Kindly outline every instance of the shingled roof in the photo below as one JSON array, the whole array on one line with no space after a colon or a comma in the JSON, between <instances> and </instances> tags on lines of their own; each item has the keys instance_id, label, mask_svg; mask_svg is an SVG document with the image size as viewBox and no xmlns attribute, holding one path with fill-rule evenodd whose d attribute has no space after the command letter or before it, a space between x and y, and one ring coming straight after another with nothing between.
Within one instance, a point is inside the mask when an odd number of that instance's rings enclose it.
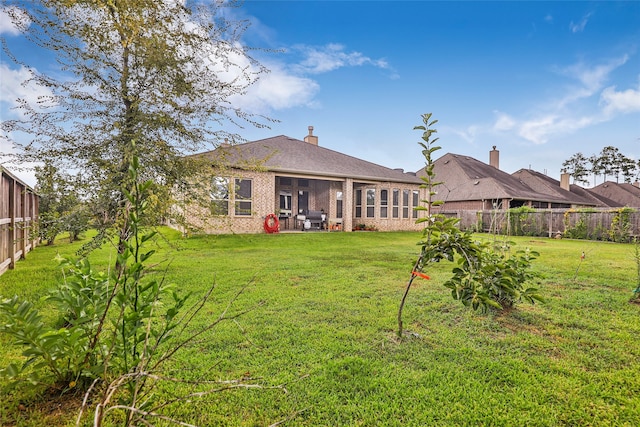
<instances>
[{"instance_id":1,"label":"shingled roof","mask_svg":"<svg viewBox=\"0 0 640 427\"><path fill-rule=\"evenodd\" d=\"M588 190L596 196L597 198L604 197L614 201L615 204L609 206L614 207L640 207L640 188L628 183L617 183L608 181Z\"/></svg>"},{"instance_id":2,"label":"shingled roof","mask_svg":"<svg viewBox=\"0 0 640 427\"><path fill-rule=\"evenodd\" d=\"M212 151L201 154L213 158L224 158L226 163L232 166L243 168L257 165L268 170L283 173L322 177L351 178L358 180L419 184L423 183L415 174L389 168L334 151L314 144L286 136L281 135L256 141L233 145L221 146Z\"/></svg>"},{"instance_id":3,"label":"shingled roof","mask_svg":"<svg viewBox=\"0 0 640 427\"><path fill-rule=\"evenodd\" d=\"M551 195L568 203L579 205L601 207L606 207L610 206L606 201L595 197L581 187L576 185L569 186L570 190L567 190L561 187L560 181L539 172L529 169L521 169L511 174L536 192Z\"/></svg>"},{"instance_id":4,"label":"shingled roof","mask_svg":"<svg viewBox=\"0 0 640 427\"><path fill-rule=\"evenodd\" d=\"M560 203L567 203L566 198L556 194L547 194L536 191L517 178L494 167L468 156L448 153L435 161L434 170L438 181L445 182L438 191L441 200L450 201L489 200L506 199ZM423 176L424 169L417 173Z\"/></svg>"}]
</instances>

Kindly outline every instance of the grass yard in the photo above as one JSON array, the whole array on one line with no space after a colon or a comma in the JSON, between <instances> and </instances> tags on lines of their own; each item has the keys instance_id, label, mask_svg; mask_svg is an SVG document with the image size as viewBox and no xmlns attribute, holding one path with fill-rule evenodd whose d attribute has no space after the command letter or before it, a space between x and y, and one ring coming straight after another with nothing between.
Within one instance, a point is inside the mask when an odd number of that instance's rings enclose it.
<instances>
[{"instance_id":1,"label":"grass yard","mask_svg":"<svg viewBox=\"0 0 640 427\"><path fill-rule=\"evenodd\" d=\"M178 419L201 426L265 426L280 422L285 426L448 426L452 425L547 426L640 426L640 305L628 303L637 280L633 245L535 238L513 238L519 248L529 247L541 253L533 268L542 274L540 289L548 303L534 306L522 304L508 313L483 315L464 308L442 285L452 265L443 261L430 270L431 280L416 279L402 317L410 336L400 342L395 335L398 305L418 250L419 233L310 233L273 235L197 236L184 240L174 231L164 230L169 240L158 240L160 251L152 261L167 259L168 278L183 291L193 291L193 303L215 282L214 298L193 324L194 329L211 322L242 287L249 284L229 313L255 308L235 321L224 323L178 355L167 374L193 380L224 380L248 378L266 388L223 391L168 408L168 413ZM80 245L60 242L54 247L39 247L14 269L0 276L0 295L7 297L17 294L34 302L61 278L52 259L58 251L71 254ZM74 425L77 412L69 403L71 395L56 400L58 407L16 389L0 400L0 425L49 426ZM0 337L0 360L7 363L20 355L4 337ZM96 268L104 268L115 255L106 248L90 257ZM192 390L191 386L166 385L166 396ZM54 318L50 308L39 303L44 313Z\"/></svg>"}]
</instances>

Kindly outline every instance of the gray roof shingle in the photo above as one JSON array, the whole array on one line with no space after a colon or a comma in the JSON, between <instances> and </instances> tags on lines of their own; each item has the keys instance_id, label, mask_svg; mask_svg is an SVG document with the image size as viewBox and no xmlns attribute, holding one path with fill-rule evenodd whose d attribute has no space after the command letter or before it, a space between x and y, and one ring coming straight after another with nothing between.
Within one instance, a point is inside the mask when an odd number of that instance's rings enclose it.
<instances>
[{"instance_id":1,"label":"gray roof shingle","mask_svg":"<svg viewBox=\"0 0 640 427\"><path fill-rule=\"evenodd\" d=\"M434 161L434 168L437 181L443 182L442 188L438 189L439 197L446 201L492 200L509 198L523 200L557 201L550 200L548 195L539 194L509 174L494 167L468 156L448 153ZM418 174L424 175L424 168Z\"/></svg>"},{"instance_id":2,"label":"gray roof shingle","mask_svg":"<svg viewBox=\"0 0 640 427\"><path fill-rule=\"evenodd\" d=\"M286 136L282 135L265 139L229 146L221 146L209 152L200 154L214 158L225 157L225 162L232 166L241 167L259 166L269 170L284 173L342 178L352 178L358 180L421 184L422 180L412 173L406 173L400 170L389 168L334 151L320 146Z\"/></svg>"},{"instance_id":3,"label":"gray roof shingle","mask_svg":"<svg viewBox=\"0 0 640 427\"><path fill-rule=\"evenodd\" d=\"M640 188L628 183L618 183L607 181L593 188L589 189L589 191L599 198L603 197L613 201L616 203L611 207L640 207Z\"/></svg>"},{"instance_id":4,"label":"gray roof shingle","mask_svg":"<svg viewBox=\"0 0 640 427\"><path fill-rule=\"evenodd\" d=\"M529 169L521 169L511 174L515 177L535 191L539 193L548 194L563 200L567 203L571 203L577 205L607 207L608 205L601 200L592 196L580 186L574 185L570 185L570 191L563 189L560 185L560 181L536 171Z\"/></svg>"}]
</instances>

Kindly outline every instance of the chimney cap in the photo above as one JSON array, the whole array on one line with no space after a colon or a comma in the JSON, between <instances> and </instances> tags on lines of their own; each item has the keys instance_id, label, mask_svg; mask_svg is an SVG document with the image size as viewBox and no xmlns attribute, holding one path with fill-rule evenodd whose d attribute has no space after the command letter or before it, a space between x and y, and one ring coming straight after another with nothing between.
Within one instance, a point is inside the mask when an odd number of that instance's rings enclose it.
<instances>
[{"instance_id":1,"label":"chimney cap","mask_svg":"<svg viewBox=\"0 0 640 427\"><path fill-rule=\"evenodd\" d=\"M308 126L309 136L312 136L313 134L314 127L312 126Z\"/></svg>"}]
</instances>

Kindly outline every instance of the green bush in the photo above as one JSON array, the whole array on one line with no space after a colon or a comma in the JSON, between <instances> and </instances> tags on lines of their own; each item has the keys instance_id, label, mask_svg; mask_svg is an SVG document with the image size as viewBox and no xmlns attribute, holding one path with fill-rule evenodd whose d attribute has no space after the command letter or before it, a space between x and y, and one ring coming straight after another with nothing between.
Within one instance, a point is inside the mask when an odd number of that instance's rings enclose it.
<instances>
[{"instance_id":1,"label":"green bush","mask_svg":"<svg viewBox=\"0 0 640 427\"><path fill-rule=\"evenodd\" d=\"M420 242L421 252L416 262L402 298L398 312L398 336L402 338L403 332L402 312L409 291L416 276L424 276L424 272L432 263L446 260L457 263L452 272L452 276L444 284L451 292L453 298L476 310L484 311L508 308L523 300L532 303L543 300L535 288L526 288L525 284L533 279L534 275L530 272L531 262L538 254L534 252L528 251L510 254L507 243L495 246L474 241L471 232L459 230L457 218L447 218L443 214L433 213L434 208L443 204L442 200L435 200L435 187L443 183L436 181L434 166L433 153L442 148L434 144L439 138L431 139L436 130L431 128L438 120L431 121L431 113L422 115L424 125L413 127L423 132L421 145L425 163L422 189L427 188L427 199L423 201L423 205L415 208L426 212L426 216L416 221L425 224ZM527 213L529 208L519 208L517 217Z\"/></svg>"},{"instance_id":2,"label":"green bush","mask_svg":"<svg viewBox=\"0 0 640 427\"><path fill-rule=\"evenodd\" d=\"M129 172L133 190L125 192L127 198L124 239L119 242L120 252L110 275L93 271L88 259L59 258L60 266L64 274L64 280L45 297L56 305L61 316L56 323L47 325L32 302L18 300L18 296L0 301L0 332L10 336L14 344L22 348L25 361L21 365L12 363L0 371L6 377L14 381L26 380L32 385L53 384L60 388L85 388L96 379L108 380L135 371L142 362L148 364L160 344L167 340L178 323L176 317L188 297L179 297L172 285L146 277L146 264L155 251L144 251L145 243L154 237L155 232L144 232L139 226L146 207L146 196L150 183L139 183L137 179L137 159L133 159Z\"/></svg>"}]
</instances>

